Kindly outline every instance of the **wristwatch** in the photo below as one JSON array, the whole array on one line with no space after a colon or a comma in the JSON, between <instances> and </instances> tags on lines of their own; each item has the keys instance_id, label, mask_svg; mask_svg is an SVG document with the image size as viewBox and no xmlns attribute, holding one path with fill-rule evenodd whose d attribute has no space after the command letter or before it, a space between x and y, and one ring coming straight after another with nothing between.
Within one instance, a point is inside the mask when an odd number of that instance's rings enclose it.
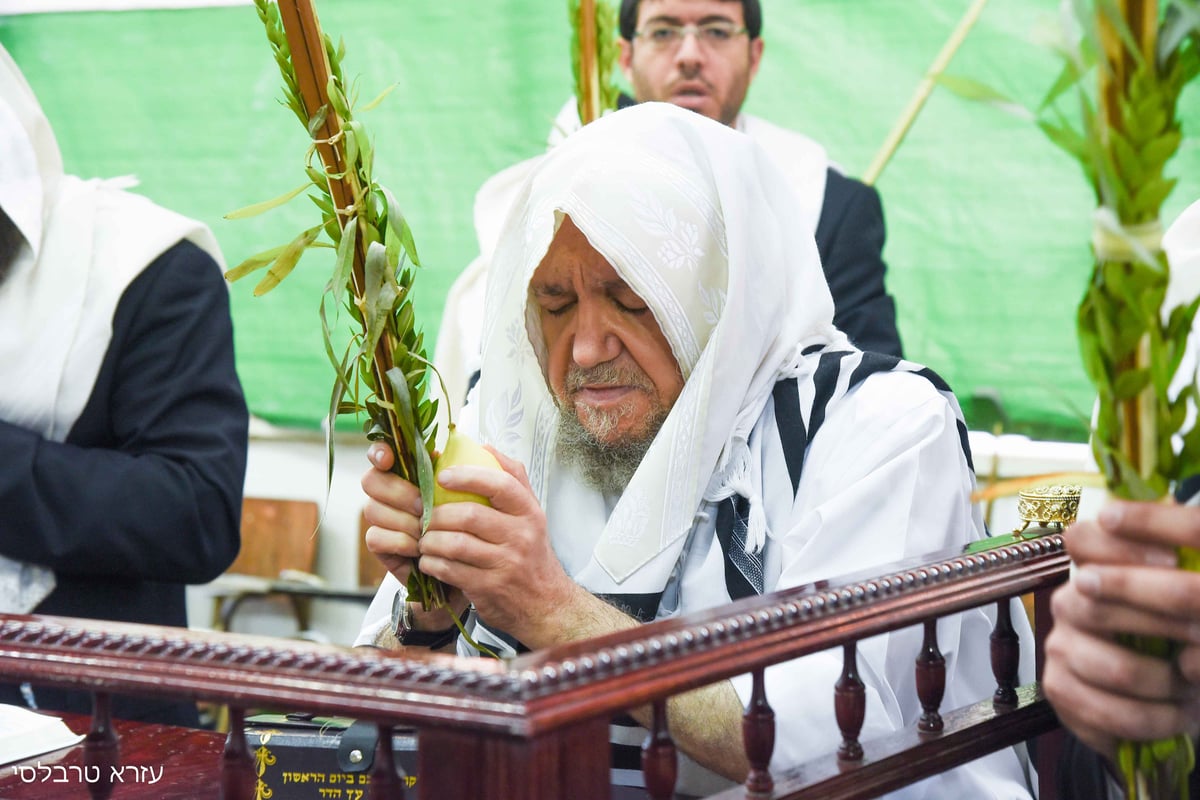
<instances>
[{"instance_id":1,"label":"wristwatch","mask_svg":"<svg viewBox=\"0 0 1200 800\"><path fill-rule=\"evenodd\" d=\"M415 629L412 607L406 600L406 594L402 591L397 591L393 598L391 614L392 629L396 639L401 645L423 647L431 649L439 649L453 642L460 632L458 626L453 625L445 629L428 631ZM460 624L465 625L470 609L469 604L460 619Z\"/></svg>"}]
</instances>

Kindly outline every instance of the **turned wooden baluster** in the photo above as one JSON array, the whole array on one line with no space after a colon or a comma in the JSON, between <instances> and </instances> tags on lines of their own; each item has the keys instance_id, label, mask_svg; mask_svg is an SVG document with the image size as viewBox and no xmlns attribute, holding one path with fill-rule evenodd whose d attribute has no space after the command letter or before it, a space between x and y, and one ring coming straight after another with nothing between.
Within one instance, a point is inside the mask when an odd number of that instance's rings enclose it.
<instances>
[{"instance_id":1,"label":"turned wooden baluster","mask_svg":"<svg viewBox=\"0 0 1200 800\"><path fill-rule=\"evenodd\" d=\"M230 705L229 710L229 728L222 753L220 783L222 800L254 800L256 795L255 784L257 779L245 736L244 709Z\"/></svg>"},{"instance_id":2,"label":"turned wooden baluster","mask_svg":"<svg viewBox=\"0 0 1200 800\"><path fill-rule=\"evenodd\" d=\"M111 706L111 696L106 693L93 693L92 698L93 710L90 731L85 735L83 757L86 768L96 767L98 776L96 782L88 781L89 791L93 800L105 800L112 794L113 786L112 778L119 761L119 741L112 725Z\"/></svg>"},{"instance_id":3,"label":"turned wooden baluster","mask_svg":"<svg viewBox=\"0 0 1200 800\"><path fill-rule=\"evenodd\" d=\"M864 685L857 672L856 653L856 642L844 644L843 671L835 686L835 713L843 738L838 750L838 759L844 761L857 761L862 759L863 751L858 739L865 716L866 695Z\"/></svg>"},{"instance_id":4,"label":"turned wooden baluster","mask_svg":"<svg viewBox=\"0 0 1200 800\"><path fill-rule=\"evenodd\" d=\"M393 750L393 727L388 724L379 724L378 733L371 775L369 797L373 800L402 800L405 796L404 783L396 771Z\"/></svg>"},{"instance_id":5,"label":"turned wooden baluster","mask_svg":"<svg viewBox=\"0 0 1200 800\"><path fill-rule=\"evenodd\" d=\"M767 700L766 695L763 669L758 669L753 672L752 697L743 719L743 737L750 770L744 786L750 794L770 794L774 787L773 779L769 771L769 765L775 742L775 715Z\"/></svg>"},{"instance_id":6,"label":"turned wooden baluster","mask_svg":"<svg viewBox=\"0 0 1200 800\"><path fill-rule=\"evenodd\" d=\"M918 723L918 731L933 733L942 731L944 725L939 709L944 696L945 686L945 660L939 649L937 641L937 620L927 620L924 625L924 638L921 653L916 662L915 676L917 691L923 710L922 716Z\"/></svg>"},{"instance_id":7,"label":"turned wooden baluster","mask_svg":"<svg viewBox=\"0 0 1200 800\"><path fill-rule=\"evenodd\" d=\"M991 662L994 676L997 682L997 688L993 697L994 706L1013 707L1017 706L1016 684L1018 675L1019 653L1019 639L1013 628L1011 621L1011 607L1009 599L1002 599L997 606L997 620L991 636Z\"/></svg>"},{"instance_id":8,"label":"turned wooden baluster","mask_svg":"<svg viewBox=\"0 0 1200 800\"><path fill-rule=\"evenodd\" d=\"M669 800L674 797L674 790L677 777L677 756L675 746L668 730L666 700L659 700L653 704L653 725L642 747L642 768L646 789L652 800Z\"/></svg>"}]
</instances>

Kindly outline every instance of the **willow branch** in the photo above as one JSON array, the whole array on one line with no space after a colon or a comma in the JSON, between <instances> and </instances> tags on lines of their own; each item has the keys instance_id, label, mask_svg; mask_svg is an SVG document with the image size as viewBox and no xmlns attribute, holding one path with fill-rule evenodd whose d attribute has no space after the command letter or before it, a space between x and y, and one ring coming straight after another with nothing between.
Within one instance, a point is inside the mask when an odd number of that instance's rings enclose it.
<instances>
[{"instance_id":1,"label":"willow branch","mask_svg":"<svg viewBox=\"0 0 1200 800\"><path fill-rule=\"evenodd\" d=\"M328 87L331 73L322 35L313 0L278 0L281 21L287 37L301 100L309 119L314 118L323 106L326 110L324 124L312 135L328 179L330 192L339 218L358 219L355 210L363 200L363 191L352 165L347 165L335 144L342 136L342 122L330 101ZM390 383L384 374L394 365L390 339L386 335L380 337L373 354L372 367L376 393L382 406L391 408L394 400ZM366 246L365 237L359 235L356 239L352 273L354 298L364 316ZM395 428L395 414L388 414L392 429L387 434L397 452L397 462L406 478L414 479L413 457L407 450L404 439Z\"/></svg>"},{"instance_id":2,"label":"willow branch","mask_svg":"<svg viewBox=\"0 0 1200 800\"><path fill-rule=\"evenodd\" d=\"M875 183L911 128L931 93L938 78L945 70L981 14L988 0L975 0L945 44L918 85L907 106L901 114L862 178L863 183L870 185Z\"/></svg>"}]
</instances>

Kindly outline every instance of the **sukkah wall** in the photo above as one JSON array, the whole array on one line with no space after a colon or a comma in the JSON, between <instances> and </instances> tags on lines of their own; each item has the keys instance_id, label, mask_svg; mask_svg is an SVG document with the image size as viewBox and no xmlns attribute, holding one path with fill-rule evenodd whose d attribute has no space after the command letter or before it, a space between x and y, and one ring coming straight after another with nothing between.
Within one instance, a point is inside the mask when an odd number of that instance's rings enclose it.
<instances>
[{"instance_id":1,"label":"sukkah wall","mask_svg":"<svg viewBox=\"0 0 1200 800\"><path fill-rule=\"evenodd\" d=\"M1074 315L1089 272L1092 198L1077 166L1030 124L938 89L879 182L889 229L886 257L907 355L940 371L961 396L973 426L991 428L991 415L974 393L996 391L1015 429L1043 438L1082 440L1091 399L1075 342ZM259 218L234 222L221 219L230 210L276 196L302 183L303 133L279 104L278 76L252 5L179 10L0 15L0 40L26 72L56 130L68 170L85 177L136 174L146 195L212 226L231 266L315 223L316 211L302 198ZM396 194L412 225L426 269L416 279L419 319L431 340L437 336L443 297L454 278L476 253L471 217L474 191L491 173L542 150L552 119L571 91L566 4L539 0L421 3L374 0L325 0L318 5L325 30L347 41L346 72L361 75L360 102L365 103L392 82L400 84L383 105L363 117L377 138L377 177ZM815 137L852 176L863 172L936 53L971 2L967 0L764 0L766 54L746 109ZM264 298L251 298L249 282L232 287L240 373L255 414L278 424L315 428L327 409L331 372L323 353L316 306L333 254L316 250L282 286ZM1058 73L1060 63L1034 40L1059 12L1057 0L993 0L948 70L983 81L1029 106L1036 106ZM1165 223L1200 194L1200 92L1193 86L1183 98L1186 140L1170 172L1181 181L1167 204Z\"/></svg>"}]
</instances>

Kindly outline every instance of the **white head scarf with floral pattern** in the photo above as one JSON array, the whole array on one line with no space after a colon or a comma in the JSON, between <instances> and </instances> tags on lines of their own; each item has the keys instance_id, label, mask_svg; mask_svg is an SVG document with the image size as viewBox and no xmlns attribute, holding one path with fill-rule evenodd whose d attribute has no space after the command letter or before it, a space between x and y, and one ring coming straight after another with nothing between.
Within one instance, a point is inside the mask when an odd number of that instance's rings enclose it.
<instances>
[{"instance_id":1,"label":"white head scarf with floral pattern","mask_svg":"<svg viewBox=\"0 0 1200 800\"><path fill-rule=\"evenodd\" d=\"M593 592L644 592L661 590L705 500L718 500L736 491L751 500L751 543L760 546L766 531L761 507L761 481L746 444L776 381L803 371L801 351L812 344L849 344L832 325L833 307L811 231L798 223L797 197L760 148L746 135L670 104L646 103L608 115L579 131L546 157L522 188L494 257L487 292L482 375L478 401L481 438L526 465L534 490L545 509L556 552L573 578ZM613 507L572 470L555 461L556 408L543 369L544 342L535 305L529 301L528 286L565 214L648 305L672 349L686 384L626 489Z\"/></svg>"}]
</instances>

